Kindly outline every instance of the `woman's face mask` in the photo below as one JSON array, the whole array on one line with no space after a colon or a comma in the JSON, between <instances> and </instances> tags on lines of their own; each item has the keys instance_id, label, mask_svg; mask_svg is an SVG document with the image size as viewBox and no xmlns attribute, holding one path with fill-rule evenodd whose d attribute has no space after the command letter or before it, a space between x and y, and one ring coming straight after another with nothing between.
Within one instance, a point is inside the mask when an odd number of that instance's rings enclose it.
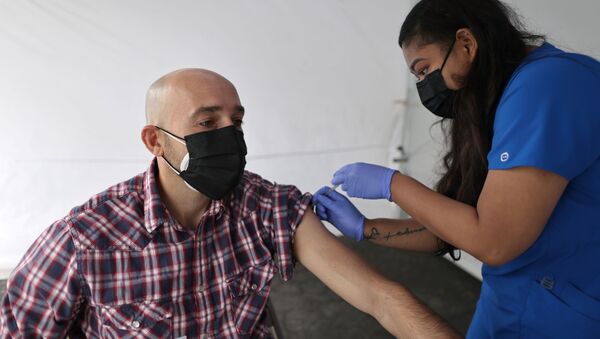
<instances>
[{"instance_id":1,"label":"woman's face mask","mask_svg":"<svg viewBox=\"0 0 600 339\"><path fill-rule=\"evenodd\" d=\"M448 58L452 51L456 40L454 40L451 45L445 57L441 68L432 72L416 84L421 101L427 109L436 115L442 118L453 118L452 109L452 103L456 92L448 88L442 75L442 71Z\"/></svg>"},{"instance_id":2,"label":"woman's face mask","mask_svg":"<svg viewBox=\"0 0 600 339\"><path fill-rule=\"evenodd\" d=\"M234 126L230 126L214 130L192 134L181 138L160 127L155 126L172 138L186 146L188 152L184 157L180 165L180 170L176 169L167 159L163 157L172 170L180 176L191 189L198 191L215 200L223 199L239 182L243 174L246 162L245 158L247 151L243 133Z\"/></svg>"}]
</instances>

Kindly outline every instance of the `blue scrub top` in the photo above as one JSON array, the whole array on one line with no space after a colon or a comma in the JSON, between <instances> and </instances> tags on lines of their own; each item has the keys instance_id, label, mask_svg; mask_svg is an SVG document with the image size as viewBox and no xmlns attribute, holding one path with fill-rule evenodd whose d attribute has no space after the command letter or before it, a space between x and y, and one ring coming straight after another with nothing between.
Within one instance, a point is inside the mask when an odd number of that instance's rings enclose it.
<instances>
[{"instance_id":1,"label":"blue scrub top","mask_svg":"<svg viewBox=\"0 0 600 339\"><path fill-rule=\"evenodd\" d=\"M515 71L505 89L496 111L492 148L488 155L489 170L502 170L522 166L534 167L558 174L570 181L557 204L541 235L530 248L513 261L500 266L482 265L483 281L480 298L467 338L600 338L600 63L587 56L564 52L546 43L529 54Z\"/></svg>"}]
</instances>

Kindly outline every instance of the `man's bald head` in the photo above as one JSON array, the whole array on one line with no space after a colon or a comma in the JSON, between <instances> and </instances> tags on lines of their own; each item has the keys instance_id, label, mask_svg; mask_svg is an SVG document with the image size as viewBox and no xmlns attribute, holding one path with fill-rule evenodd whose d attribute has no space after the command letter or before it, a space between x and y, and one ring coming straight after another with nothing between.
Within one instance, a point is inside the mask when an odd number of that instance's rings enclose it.
<instances>
[{"instance_id":1,"label":"man's bald head","mask_svg":"<svg viewBox=\"0 0 600 339\"><path fill-rule=\"evenodd\" d=\"M174 71L163 76L154 82L147 91L146 100L146 121L148 125L166 126L170 114L176 109L185 103L186 99L206 87L222 86L236 91L234 85L225 78L217 73L205 69L189 68Z\"/></svg>"},{"instance_id":2,"label":"man's bald head","mask_svg":"<svg viewBox=\"0 0 600 339\"><path fill-rule=\"evenodd\" d=\"M170 169L178 168L182 161L189 152L186 137L192 135L216 130L232 126L241 131L245 112L235 88L229 81L217 73L202 69L182 69L170 73L155 81L148 90L146 102L146 109L147 125L143 127L141 135L142 140L147 149L155 156L159 158L157 162L161 182L166 186L178 190L189 191L175 172Z\"/></svg>"}]
</instances>

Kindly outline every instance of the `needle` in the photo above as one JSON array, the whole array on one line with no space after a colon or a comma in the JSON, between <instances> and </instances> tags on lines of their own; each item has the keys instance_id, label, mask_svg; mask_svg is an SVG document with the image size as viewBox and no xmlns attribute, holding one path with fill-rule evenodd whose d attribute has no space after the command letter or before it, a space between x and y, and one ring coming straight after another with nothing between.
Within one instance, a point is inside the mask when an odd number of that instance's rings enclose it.
<instances>
[{"instance_id":1,"label":"needle","mask_svg":"<svg viewBox=\"0 0 600 339\"><path fill-rule=\"evenodd\" d=\"M332 186L325 194L326 196L330 196L331 192L335 191L337 188L338 186L339 188L339 184Z\"/></svg>"}]
</instances>

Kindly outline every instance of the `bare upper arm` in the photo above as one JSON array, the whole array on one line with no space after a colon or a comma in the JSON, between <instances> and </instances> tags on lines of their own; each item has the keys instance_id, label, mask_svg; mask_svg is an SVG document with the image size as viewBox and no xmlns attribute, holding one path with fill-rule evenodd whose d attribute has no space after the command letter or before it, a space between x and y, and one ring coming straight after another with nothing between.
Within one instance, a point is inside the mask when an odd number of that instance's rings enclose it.
<instances>
[{"instance_id":1,"label":"bare upper arm","mask_svg":"<svg viewBox=\"0 0 600 339\"><path fill-rule=\"evenodd\" d=\"M294 243L294 250L296 258L337 294L355 307L362 311L370 314L378 320L380 324L396 337L421 338L455 338L459 335L442 319L430 310L400 285L389 280L375 270L353 251L347 247L327 230L310 209L304 216L296 232Z\"/></svg>"},{"instance_id":2,"label":"bare upper arm","mask_svg":"<svg viewBox=\"0 0 600 339\"><path fill-rule=\"evenodd\" d=\"M302 264L337 294L362 311L372 313L378 290L377 284L389 281L370 266L359 256L328 231L312 211L308 210L305 214L296 232L294 243L294 255Z\"/></svg>"},{"instance_id":3,"label":"bare upper arm","mask_svg":"<svg viewBox=\"0 0 600 339\"><path fill-rule=\"evenodd\" d=\"M506 170L490 170L479 199L477 206L480 228L493 232L495 237L489 245L493 247L488 263L499 265L512 260L530 247L540 235L569 181L556 173L530 167L519 167Z\"/></svg>"}]
</instances>

